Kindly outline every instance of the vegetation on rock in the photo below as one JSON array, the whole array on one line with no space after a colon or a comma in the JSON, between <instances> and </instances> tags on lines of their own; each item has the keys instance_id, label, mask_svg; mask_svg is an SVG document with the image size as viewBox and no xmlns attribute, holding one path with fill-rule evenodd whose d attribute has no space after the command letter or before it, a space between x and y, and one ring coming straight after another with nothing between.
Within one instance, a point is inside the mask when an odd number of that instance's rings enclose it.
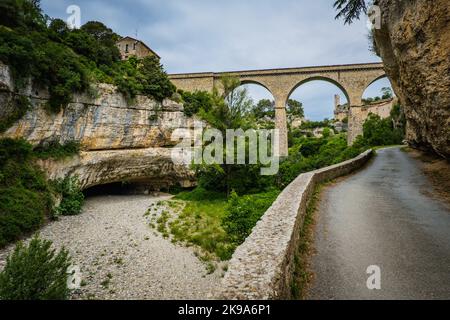
<instances>
[{"instance_id":1,"label":"vegetation on rock","mask_svg":"<svg viewBox=\"0 0 450 320\"><path fill-rule=\"evenodd\" d=\"M0 247L4 246L8 243L17 239L25 233L31 232L39 228L43 223L46 216L50 216L53 206L52 193L43 173L33 164L32 146L23 140L1 139L0 142Z\"/></svg>"},{"instance_id":2,"label":"vegetation on rock","mask_svg":"<svg viewBox=\"0 0 450 320\"><path fill-rule=\"evenodd\" d=\"M92 83L104 82L116 85L120 91L129 98L133 98L138 94L148 95L160 101L167 97L171 97L175 90L158 59L154 57L148 57L140 61L133 59L122 61L116 43L120 37L102 23L93 21L88 22L79 29L69 29L65 22L59 19L50 20L42 11L39 5L39 1L23 0L9 0L1 2L0 31L0 61L10 66L17 91L25 86L30 78L42 87L47 87L50 95L49 108L52 112L57 112L71 101L73 93L87 91Z\"/></svg>"},{"instance_id":3,"label":"vegetation on rock","mask_svg":"<svg viewBox=\"0 0 450 320\"><path fill-rule=\"evenodd\" d=\"M76 177L71 177L52 183L48 182L44 174L33 162L40 157L59 157L71 154L77 149L75 142L60 147L64 150L50 149L33 151L33 147L27 142L21 139L17 140L6 138L0 140L0 248L24 235L40 228L47 218L53 218L60 214L71 215L80 213L83 200L83 195L80 190ZM54 194L59 194L62 198L61 203L55 210L54 205Z\"/></svg>"},{"instance_id":4,"label":"vegetation on rock","mask_svg":"<svg viewBox=\"0 0 450 320\"><path fill-rule=\"evenodd\" d=\"M57 142L44 143L35 147L34 147L33 151L35 156L41 159L48 159L61 160L65 158L73 156L78 154L80 150L80 143L76 141L70 141L64 144Z\"/></svg>"}]
</instances>

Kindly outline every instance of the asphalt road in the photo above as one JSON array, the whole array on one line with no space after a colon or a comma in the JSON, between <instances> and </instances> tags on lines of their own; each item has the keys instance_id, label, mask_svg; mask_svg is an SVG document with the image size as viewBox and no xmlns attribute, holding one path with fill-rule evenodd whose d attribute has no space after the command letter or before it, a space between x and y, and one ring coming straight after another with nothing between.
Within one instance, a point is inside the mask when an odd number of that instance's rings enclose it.
<instances>
[{"instance_id":1,"label":"asphalt road","mask_svg":"<svg viewBox=\"0 0 450 320\"><path fill-rule=\"evenodd\" d=\"M316 274L307 298L314 299L450 299L450 212L440 201L428 196L426 192L432 192L432 187L418 166L417 161L396 147L378 151L377 157L363 170L324 189L317 213L314 245L316 252L311 259L311 269ZM381 290L369 290L366 283L371 274L366 274L368 266L378 266L381 272L380 276Z\"/></svg>"}]
</instances>

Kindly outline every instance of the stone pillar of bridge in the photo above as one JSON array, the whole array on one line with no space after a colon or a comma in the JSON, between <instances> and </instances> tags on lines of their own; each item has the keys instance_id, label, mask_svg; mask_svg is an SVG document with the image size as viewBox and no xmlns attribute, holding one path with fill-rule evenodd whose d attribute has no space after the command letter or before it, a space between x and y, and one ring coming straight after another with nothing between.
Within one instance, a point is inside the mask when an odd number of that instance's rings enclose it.
<instances>
[{"instance_id":1,"label":"stone pillar of bridge","mask_svg":"<svg viewBox=\"0 0 450 320\"><path fill-rule=\"evenodd\" d=\"M347 90L349 97L349 106L348 126L348 130L347 139L348 145L352 145L355 141L357 137L363 133L363 121L361 116L362 112L362 98L364 91L366 87L364 86L357 86L351 88Z\"/></svg>"},{"instance_id":2,"label":"stone pillar of bridge","mask_svg":"<svg viewBox=\"0 0 450 320\"><path fill-rule=\"evenodd\" d=\"M274 95L275 103L275 128L279 130L279 157L288 157L288 136L287 119L286 106L287 98L283 95Z\"/></svg>"}]
</instances>

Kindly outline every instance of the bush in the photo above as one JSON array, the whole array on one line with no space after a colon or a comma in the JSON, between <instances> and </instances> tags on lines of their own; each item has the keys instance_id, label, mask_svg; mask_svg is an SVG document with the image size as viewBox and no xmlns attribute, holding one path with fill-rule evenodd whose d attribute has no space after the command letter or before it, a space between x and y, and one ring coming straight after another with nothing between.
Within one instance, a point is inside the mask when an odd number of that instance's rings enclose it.
<instances>
[{"instance_id":1,"label":"bush","mask_svg":"<svg viewBox=\"0 0 450 320\"><path fill-rule=\"evenodd\" d=\"M63 197L60 204L55 210L56 215L62 215L66 216L73 215L77 215L81 213L82 208L84 201L84 196L79 185L78 178L75 176L71 177L68 177L64 179L60 179L54 182L55 190L57 192Z\"/></svg>"},{"instance_id":2,"label":"bush","mask_svg":"<svg viewBox=\"0 0 450 320\"><path fill-rule=\"evenodd\" d=\"M222 199L225 197L223 193L218 192L210 191L202 187L198 187L193 190L194 191L188 192L182 192L178 194L175 198L175 199L187 201L194 201L211 200L215 200Z\"/></svg>"},{"instance_id":3,"label":"bush","mask_svg":"<svg viewBox=\"0 0 450 320\"><path fill-rule=\"evenodd\" d=\"M49 110L53 112L58 112L71 102L73 93L88 91L91 82L104 82L116 85L120 91L129 98L133 98L138 94L150 95L159 101L172 96L175 91L175 87L170 81L162 66L156 57L149 57L138 62L136 58L129 61L120 61L120 53L115 44L120 37L110 29L100 22L92 21L88 22L79 29L70 30L62 19L54 19L48 24L49 18L44 14L39 6L39 1L21 0L4 0L0 5L0 61L10 66L16 89L24 88L30 77L39 85L47 87L50 95ZM14 117L16 121L22 113L17 113ZM4 129L6 125L0 123L0 131Z\"/></svg>"},{"instance_id":4,"label":"bush","mask_svg":"<svg viewBox=\"0 0 450 320\"><path fill-rule=\"evenodd\" d=\"M226 211L226 215L222 222L222 226L229 236L231 242L237 246L244 242L251 232L256 223L272 204L279 195L279 190L274 190L269 192L258 194L239 197L237 193L233 191L229 199Z\"/></svg>"},{"instance_id":5,"label":"bush","mask_svg":"<svg viewBox=\"0 0 450 320\"><path fill-rule=\"evenodd\" d=\"M404 138L404 132L401 128L397 129L394 129L393 124L391 117L381 119L378 115L370 114L363 126L363 136L365 141L367 145L372 146L377 146L392 145L401 144Z\"/></svg>"},{"instance_id":6,"label":"bush","mask_svg":"<svg viewBox=\"0 0 450 320\"><path fill-rule=\"evenodd\" d=\"M186 116L190 117L196 114L201 110L207 112L212 109L213 103L213 99L210 93L204 91L188 92L180 91L182 99L184 103L184 112Z\"/></svg>"},{"instance_id":7,"label":"bush","mask_svg":"<svg viewBox=\"0 0 450 320\"><path fill-rule=\"evenodd\" d=\"M51 248L52 244L51 242L34 237L26 248L20 241L13 253L7 258L7 262L5 268L0 274L0 300L63 300L69 297L70 291L67 286L67 281L68 277L67 270L70 265L70 258L68 252L63 248L58 254Z\"/></svg>"},{"instance_id":8,"label":"bush","mask_svg":"<svg viewBox=\"0 0 450 320\"><path fill-rule=\"evenodd\" d=\"M4 246L8 243L17 239L25 233L32 232L41 226L44 221L46 215L50 213L53 205L52 195L44 175L41 171L32 164L32 146L23 140L4 139L0 139L0 247Z\"/></svg>"},{"instance_id":9,"label":"bush","mask_svg":"<svg viewBox=\"0 0 450 320\"><path fill-rule=\"evenodd\" d=\"M160 101L168 97L170 97L175 93L176 89L174 85L170 81L161 64L159 60L156 56L150 56L143 59L140 65L139 70L141 77L142 87L142 94L151 96L157 100Z\"/></svg>"},{"instance_id":10,"label":"bush","mask_svg":"<svg viewBox=\"0 0 450 320\"><path fill-rule=\"evenodd\" d=\"M34 148L33 151L35 156L41 159L47 159L51 158L57 160L59 160L79 154L80 148L80 143L76 141L70 141L62 145L58 141L54 141L49 143L40 145Z\"/></svg>"},{"instance_id":11,"label":"bush","mask_svg":"<svg viewBox=\"0 0 450 320\"><path fill-rule=\"evenodd\" d=\"M0 133L4 132L12 126L15 122L19 120L25 115L29 108L30 103L28 98L21 96L15 96L12 98L11 105L12 111L10 115L6 118L0 119Z\"/></svg>"}]
</instances>

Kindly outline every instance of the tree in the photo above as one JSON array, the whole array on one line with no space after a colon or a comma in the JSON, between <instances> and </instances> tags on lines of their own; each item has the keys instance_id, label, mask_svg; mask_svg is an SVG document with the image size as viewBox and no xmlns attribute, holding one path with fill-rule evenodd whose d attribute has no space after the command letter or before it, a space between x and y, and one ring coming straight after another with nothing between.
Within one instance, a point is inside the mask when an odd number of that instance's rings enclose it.
<instances>
[{"instance_id":1,"label":"tree","mask_svg":"<svg viewBox=\"0 0 450 320\"><path fill-rule=\"evenodd\" d=\"M275 115L275 108L274 101L272 101L268 99L261 99L254 108L253 110L254 114L257 119L263 118L266 116L273 118Z\"/></svg>"},{"instance_id":2,"label":"tree","mask_svg":"<svg viewBox=\"0 0 450 320\"><path fill-rule=\"evenodd\" d=\"M48 28L49 36L52 40L56 41L61 42L65 39L70 32L70 30L66 22L61 19L53 19L50 24Z\"/></svg>"},{"instance_id":3,"label":"tree","mask_svg":"<svg viewBox=\"0 0 450 320\"><path fill-rule=\"evenodd\" d=\"M2 0L0 3L0 24L12 28L23 28L33 30L41 30L45 29L46 25L46 17L42 13L40 6L40 0Z\"/></svg>"},{"instance_id":4,"label":"tree","mask_svg":"<svg viewBox=\"0 0 450 320\"><path fill-rule=\"evenodd\" d=\"M382 94L382 99L391 99L393 97L393 93L391 88L387 87L383 87L381 90Z\"/></svg>"},{"instance_id":5,"label":"tree","mask_svg":"<svg viewBox=\"0 0 450 320\"><path fill-rule=\"evenodd\" d=\"M212 108L213 100L212 96L209 92L203 91L196 91L192 93L190 92L179 91L181 95L183 102L184 110L184 114L189 117L190 117L196 114L201 110L208 112Z\"/></svg>"},{"instance_id":6,"label":"tree","mask_svg":"<svg viewBox=\"0 0 450 320\"><path fill-rule=\"evenodd\" d=\"M335 19L344 18L345 24L351 24L355 20L359 20L361 13L367 13L367 6L365 0L336 0L334 4L335 9L339 11Z\"/></svg>"},{"instance_id":7,"label":"tree","mask_svg":"<svg viewBox=\"0 0 450 320\"><path fill-rule=\"evenodd\" d=\"M95 39L98 44L96 47L96 56L94 60L99 64L111 65L114 62L120 60L120 52L116 45L117 41L121 38L109 28L102 23L97 21L91 21L84 24L80 29Z\"/></svg>"},{"instance_id":8,"label":"tree","mask_svg":"<svg viewBox=\"0 0 450 320\"><path fill-rule=\"evenodd\" d=\"M201 112L200 115L210 126L218 130L222 133L223 143L223 150L224 160L227 156L226 143L226 129L241 129L244 131L256 127L252 113L253 103L251 99L247 96L247 91L240 87L240 82L238 78L226 75L222 77L221 82L223 89L223 95L218 94L218 90L214 90L213 95L213 105L209 112ZM199 185L207 189L212 189L216 191L225 192L230 195L232 190L239 192L243 190L258 189L267 182L268 178L260 175L260 165L248 165L228 164L224 161L224 164L202 165L197 167L199 175ZM248 142L246 142L246 148L248 148ZM236 147L234 151L236 154Z\"/></svg>"},{"instance_id":9,"label":"tree","mask_svg":"<svg viewBox=\"0 0 450 320\"><path fill-rule=\"evenodd\" d=\"M176 92L176 87L172 84L159 60L156 56L150 56L143 58L139 65L139 73L141 74L142 92L143 94L152 96L154 98L159 101L172 96Z\"/></svg>"},{"instance_id":10,"label":"tree","mask_svg":"<svg viewBox=\"0 0 450 320\"><path fill-rule=\"evenodd\" d=\"M302 103L298 101L293 99L289 99L287 103L287 110L290 115L301 118L304 118L304 110L303 105Z\"/></svg>"}]
</instances>

